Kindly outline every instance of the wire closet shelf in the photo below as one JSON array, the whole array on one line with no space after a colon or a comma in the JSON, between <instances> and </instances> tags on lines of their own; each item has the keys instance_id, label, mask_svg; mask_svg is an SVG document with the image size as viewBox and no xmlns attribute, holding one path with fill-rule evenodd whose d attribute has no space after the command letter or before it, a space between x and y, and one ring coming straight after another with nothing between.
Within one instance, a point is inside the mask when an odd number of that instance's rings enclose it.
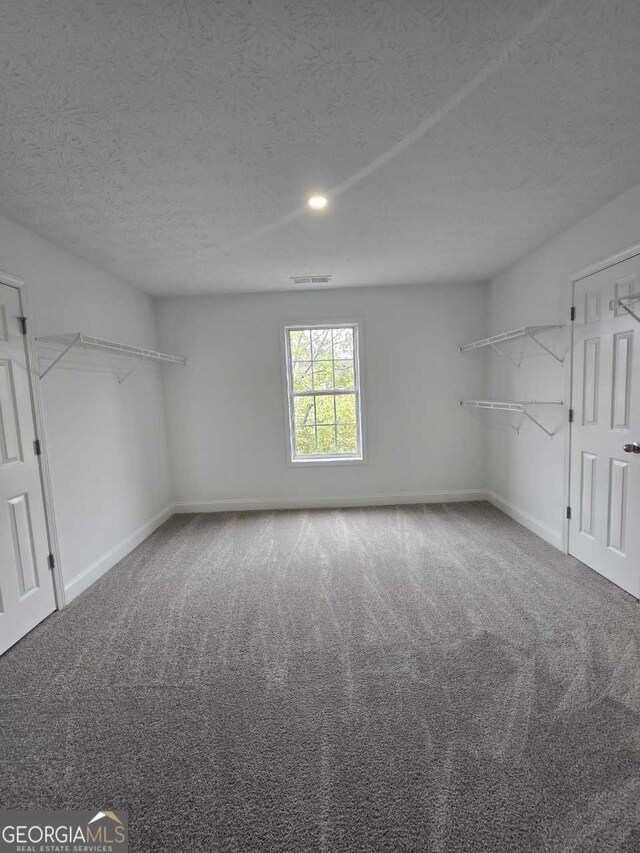
<instances>
[{"instance_id":1,"label":"wire closet shelf","mask_svg":"<svg viewBox=\"0 0 640 853\"><path fill-rule=\"evenodd\" d=\"M460 347L460 352L468 352L486 347L490 347L496 352L516 367L520 367L520 362L514 360L497 345L524 338L528 338L558 362L562 365L565 356L560 356L537 337L544 332L551 332L564 328L564 322L546 326L522 326L518 329L513 329L509 332L502 332L498 335L493 335L489 338L483 338L470 344L465 344Z\"/></svg>"},{"instance_id":2,"label":"wire closet shelf","mask_svg":"<svg viewBox=\"0 0 640 853\"><path fill-rule=\"evenodd\" d=\"M549 325L542 325L521 327L516 329L479 340L459 347L461 353L489 347L519 368L520 363L515 361L497 345L520 339L529 338L539 347L553 358L560 363L564 363L564 356L560 356L538 338L541 333L563 329L565 324L553 324Z\"/></svg>"},{"instance_id":3,"label":"wire closet shelf","mask_svg":"<svg viewBox=\"0 0 640 853\"><path fill-rule=\"evenodd\" d=\"M552 438L555 434L555 430L550 430L542 424L538 417L533 415L529 410L531 407L564 406L564 401L541 401L537 400L521 401L477 400L461 400L460 405L465 408L512 412L521 415L519 426L513 428L519 434L522 419L526 418L533 423L549 437Z\"/></svg>"},{"instance_id":4,"label":"wire closet shelf","mask_svg":"<svg viewBox=\"0 0 640 853\"><path fill-rule=\"evenodd\" d=\"M638 322L640 322L640 315L635 312L630 306L640 301L640 292L623 297L620 297L610 300L609 305L609 310L623 309L623 310Z\"/></svg>"},{"instance_id":5,"label":"wire closet shelf","mask_svg":"<svg viewBox=\"0 0 640 853\"><path fill-rule=\"evenodd\" d=\"M94 368L116 373L119 383L123 382L132 375L142 363L161 363L185 366L188 361L184 358L145 348L128 345L96 337L80 332L69 333L36 338L40 362L48 362L38 375L41 380L64 359L83 351L98 357L98 361L93 359L88 369Z\"/></svg>"}]
</instances>

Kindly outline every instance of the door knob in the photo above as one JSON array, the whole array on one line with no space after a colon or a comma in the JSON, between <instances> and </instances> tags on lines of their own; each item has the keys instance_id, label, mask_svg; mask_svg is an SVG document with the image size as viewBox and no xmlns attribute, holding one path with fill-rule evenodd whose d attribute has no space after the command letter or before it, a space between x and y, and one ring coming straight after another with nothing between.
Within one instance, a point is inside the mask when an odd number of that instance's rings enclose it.
<instances>
[{"instance_id":1,"label":"door knob","mask_svg":"<svg viewBox=\"0 0 640 853\"><path fill-rule=\"evenodd\" d=\"M631 443L625 444L623 448L625 452L629 453L633 453L640 454L640 442L635 442Z\"/></svg>"}]
</instances>

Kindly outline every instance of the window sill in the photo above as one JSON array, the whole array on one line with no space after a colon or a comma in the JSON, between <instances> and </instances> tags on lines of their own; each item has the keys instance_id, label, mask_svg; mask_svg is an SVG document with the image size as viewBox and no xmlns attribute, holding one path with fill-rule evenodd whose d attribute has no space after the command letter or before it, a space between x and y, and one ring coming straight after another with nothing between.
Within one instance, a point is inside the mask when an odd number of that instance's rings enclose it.
<instances>
[{"instance_id":1,"label":"window sill","mask_svg":"<svg viewBox=\"0 0 640 853\"><path fill-rule=\"evenodd\" d=\"M312 467L336 466L351 465L362 465L367 463L364 457L350 457L346 458L334 457L329 457L325 458L291 459L287 464L291 467L301 468Z\"/></svg>"}]
</instances>

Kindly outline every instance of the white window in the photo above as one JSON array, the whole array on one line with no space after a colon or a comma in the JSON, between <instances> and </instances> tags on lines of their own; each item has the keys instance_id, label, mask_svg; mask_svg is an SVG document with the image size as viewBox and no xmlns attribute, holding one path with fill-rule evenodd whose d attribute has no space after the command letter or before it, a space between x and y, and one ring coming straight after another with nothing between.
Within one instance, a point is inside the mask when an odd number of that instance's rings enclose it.
<instances>
[{"instance_id":1,"label":"white window","mask_svg":"<svg viewBox=\"0 0 640 853\"><path fill-rule=\"evenodd\" d=\"M290 456L292 462L316 462L363 461L361 416L360 372L357 323L316 326L289 326L285 328L285 336Z\"/></svg>"}]
</instances>

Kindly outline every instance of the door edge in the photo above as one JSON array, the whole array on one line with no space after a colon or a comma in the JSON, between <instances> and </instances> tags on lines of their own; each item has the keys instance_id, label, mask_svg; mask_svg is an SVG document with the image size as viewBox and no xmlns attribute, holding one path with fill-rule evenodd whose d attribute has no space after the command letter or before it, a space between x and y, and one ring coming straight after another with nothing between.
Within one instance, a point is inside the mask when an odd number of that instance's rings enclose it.
<instances>
[{"instance_id":1,"label":"door edge","mask_svg":"<svg viewBox=\"0 0 640 853\"><path fill-rule=\"evenodd\" d=\"M0 283L17 290L22 313L27 319L25 338L28 366L29 391L36 438L40 441L41 453L38 457L40 480L44 506L48 542L54 565L50 569L52 575L56 608L61 611L66 604L66 600L55 514L51 476L48 453L43 405L40 391L37 350L30 322L32 318L28 286L25 280L0 270Z\"/></svg>"}]
</instances>

